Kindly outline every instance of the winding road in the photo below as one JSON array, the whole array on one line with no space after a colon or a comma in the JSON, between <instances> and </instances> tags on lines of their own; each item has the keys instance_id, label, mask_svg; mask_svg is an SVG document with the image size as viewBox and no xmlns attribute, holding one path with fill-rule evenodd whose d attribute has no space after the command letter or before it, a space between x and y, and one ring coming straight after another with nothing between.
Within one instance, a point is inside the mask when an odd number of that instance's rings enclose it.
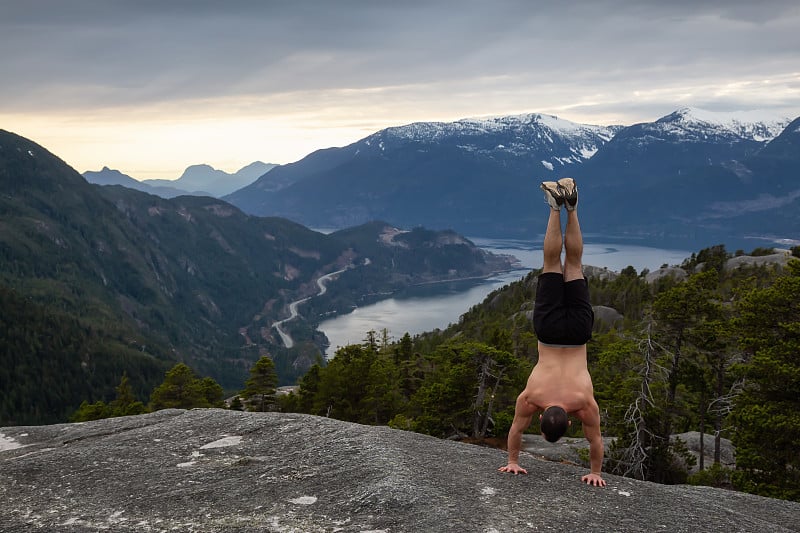
<instances>
[{"instance_id":1,"label":"winding road","mask_svg":"<svg viewBox=\"0 0 800 533\"><path fill-rule=\"evenodd\" d=\"M316 296L320 296L326 293L327 289L325 283L337 275L347 270L349 267L319 277L316 281L320 291L315 295L291 302L289 305L290 316L282 320L274 322L272 325L277 331L286 348L292 348L294 344L293 340L287 332L283 330L282 326L284 323L292 320L298 316L298 306L308 300Z\"/></svg>"}]
</instances>

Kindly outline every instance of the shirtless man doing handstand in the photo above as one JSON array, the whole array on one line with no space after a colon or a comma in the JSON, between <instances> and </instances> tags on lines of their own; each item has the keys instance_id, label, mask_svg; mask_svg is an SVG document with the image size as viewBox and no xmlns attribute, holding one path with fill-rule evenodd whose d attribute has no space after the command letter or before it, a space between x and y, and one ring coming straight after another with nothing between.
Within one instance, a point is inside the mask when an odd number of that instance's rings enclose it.
<instances>
[{"instance_id":1,"label":"shirtless man doing handstand","mask_svg":"<svg viewBox=\"0 0 800 533\"><path fill-rule=\"evenodd\" d=\"M541 187L551 208L543 246L544 264L538 281L534 312L534 328L538 338L539 358L528 379L526 387L517 398L513 422L508 435L508 464L498 470L515 474L528 473L518 463L523 433L531 424L533 415L541 411L540 422L542 433L549 442L557 442L570 426L569 414L581 419L583 431L590 448L590 472L581 478L583 482L596 486L607 486L601 475L604 447L601 435L599 408L594 397L591 377L588 371L586 342L591 338L594 315L589 299L588 285L582 270L583 241L576 210L577 202L577 188L572 178L563 178L556 182L543 182ZM566 209L568 219L563 237L564 259L563 266L561 260L562 246L561 207Z\"/></svg>"}]
</instances>

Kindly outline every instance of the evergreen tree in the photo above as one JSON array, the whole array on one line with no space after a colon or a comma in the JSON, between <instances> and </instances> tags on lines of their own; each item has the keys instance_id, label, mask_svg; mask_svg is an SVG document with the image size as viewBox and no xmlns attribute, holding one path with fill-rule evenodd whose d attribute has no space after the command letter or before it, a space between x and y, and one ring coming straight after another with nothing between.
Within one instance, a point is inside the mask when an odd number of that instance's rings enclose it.
<instances>
[{"instance_id":1,"label":"evergreen tree","mask_svg":"<svg viewBox=\"0 0 800 533\"><path fill-rule=\"evenodd\" d=\"M154 411L167 408L178 408L187 409L199 407L210 407L211 405L207 396L208 384L197 378L193 371L184 363L178 363L166 373L164 382L152 392L150 400L150 408Z\"/></svg>"},{"instance_id":2,"label":"evergreen tree","mask_svg":"<svg viewBox=\"0 0 800 533\"><path fill-rule=\"evenodd\" d=\"M666 415L659 433L662 438L668 438L672 431L674 420L680 409L677 396L678 387L684 374L684 370L689 367L683 359L685 350L692 347L690 342L694 328L709 318L718 318L720 306L713 301L714 291L718 284L718 274L714 269L693 275L685 281L659 294L653 305L654 315L659 336L670 353L670 359L666 366L668 371L668 386L666 404Z\"/></svg>"},{"instance_id":3,"label":"evergreen tree","mask_svg":"<svg viewBox=\"0 0 800 533\"><path fill-rule=\"evenodd\" d=\"M319 363L315 363L300 380L298 385L298 389L296 394L297 398L296 408L299 412L311 414L323 414L314 411L314 406L315 398L318 392L323 368Z\"/></svg>"},{"instance_id":4,"label":"evergreen tree","mask_svg":"<svg viewBox=\"0 0 800 533\"><path fill-rule=\"evenodd\" d=\"M120 382L116 389L116 398L108 406L112 416L125 416L142 414L147 411L145 405L141 402L136 400L127 375L123 374Z\"/></svg>"},{"instance_id":5,"label":"evergreen tree","mask_svg":"<svg viewBox=\"0 0 800 533\"><path fill-rule=\"evenodd\" d=\"M273 361L269 356L262 356L250 370L250 376L245 383L245 388L240 395L246 400L249 410L253 411L264 412L270 410L275 403L275 393L278 380Z\"/></svg>"},{"instance_id":6,"label":"evergreen tree","mask_svg":"<svg viewBox=\"0 0 800 533\"><path fill-rule=\"evenodd\" d=\"M696 359L692 362L693 368L688 374L687 384L698 396L698 428L700 433L699 460L699 470L705 469L705 442L703 437L709 424L713 427L715 440L714 449L714 464L719 465L721 457L721 440L726 418L730 412L733 400L740 390L741 381L734 381L729 370L736 363L741 361L741 353L736 348L729 318L721 313L718 318L710 319L694 328L691 337L696 350Z\"/></svg>"},{"instance_id":7,"label":"evergreen tree","mask_svg":"<svg viewBox=\"0 0 800 533\"><path fill-rule=\"evenodd\" d=\"M204 377L200 382L200 389L202 392L202 396L210 407L215 407L219 408L224 406L224 390L212 377Z\"/></svg>"},{"instance_id":8,"label":"evergreen tree","mask_svg":"<svg viewBox=\"0 0 800 533\"><path fill-rule=\"evenodd\" d=\"M427 374L424 382L414 395L409 406L409 418L413 420L413 430L441 437L445 437L455 434L480 438L487 435L495 406L514 406L513 399L519 391L510 389L510 376L515 375L518 362L509 353L478 342L449 342L440 346L432 356L433 371Z\"/></svg>"},{"instance_id":9,"label":"evergreen tree","mask_svg":"<svg viewBox=\"0 0 800 533\"><path fill-rule=\"evenodd\" d=\"M79 407L69 418L69 422L83 422L108 418L110 415L109 409L106 403L102 401L98 401L90 405L87 401L83 401Z\"/></svg>"},{"instance_id":10,"label":"evergreen tree","mask_svg":"<svg viewBox=\"0 0 800 533\"><path fill-rule=\"evenodd\" d=\"M739 332L742 347L751 357L741 368L746 384L743 392L736 400L733 416L736 426L732 439L737 449L737 470L733 476L734 485L743 490L761 495L800 501L800 374L800 261L791 261L786 275L779 277L771 287L751 290L737 305L739 315L735 322Z\"/></svg>"},{"instance_id":11,"label":"evergreen tree","mask_svg":"<svg viewBox=\"0 0 800 533\"><path fill-rule=\"evenodd\" d=\"M348 345L338 349L333 359L322 369L312 412L338 419L366 424L374 423L374 413L368 401L370 369L377 356L377 345L369 335L363 345Z\"/></svg>"},{"instance_id":12,"label":"evergreen tree","mask_svg":"<svg viewBox=\"0 0 800 533\"><path fill-rule=\"evenodd\" d=\"M136 400L135 396L129 382L127 375L123 374L120 382L116 389L116 398L107 404L101 400L89 405L88 401L83 401L78 409L69 418L69 422L81 422L106 418L135 415L146 413L147 409L142 402Z\"/></svg>"}]
</instances>

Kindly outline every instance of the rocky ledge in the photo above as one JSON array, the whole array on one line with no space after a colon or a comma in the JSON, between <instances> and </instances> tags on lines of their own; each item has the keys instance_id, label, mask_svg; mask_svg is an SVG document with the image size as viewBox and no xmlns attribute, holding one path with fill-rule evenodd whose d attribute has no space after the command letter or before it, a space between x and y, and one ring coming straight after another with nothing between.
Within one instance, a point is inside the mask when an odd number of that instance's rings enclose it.
<instances>
[{"instance_id":1,"label":"rocky ledge","mask_svg":"<svg viewBox=\"0 0 800 533\"><path fill-rule=\"evenodd\" d=\"M0 428L0 529L5 532L52 531L78 532L107 530L111 531L424 532L605 531L738 531L800 531L800 504L710 488L660 485L608 475L606 488L589 487L580 483L584 468L540 460L523 453L522 460L530 475L515 476L498 472L506 457L503 451L381 427L365 426L307 415L201 409L160 411L152 414L76 424Z\"/></svg>"}]
</instances>

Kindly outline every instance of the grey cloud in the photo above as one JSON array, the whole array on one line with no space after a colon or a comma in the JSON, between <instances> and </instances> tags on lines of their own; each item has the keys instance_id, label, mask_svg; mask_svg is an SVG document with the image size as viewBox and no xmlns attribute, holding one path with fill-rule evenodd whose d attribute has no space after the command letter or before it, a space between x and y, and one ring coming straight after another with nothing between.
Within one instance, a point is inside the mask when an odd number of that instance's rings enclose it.
<instances>
[{"instance_id":1,"label":"grey cloud","mask_svg":"<svg viewBox=\"0 0 800 533\"><path fill-rule=\"evenodd\" d=\"M601 0L592 2L468 1L377 2L373 1L188 1L30 0L26 2L0 0L0 49L11 52L0 56L0 107L29 108L63 105L81 107L169 101L246 93L262 94L333 89L410 86L416 84L455 84L465 94L478 78L497 78L495 90L535 91L536 86L572 85L571 90L619 92L635 88L657 88L684 78L687 85L798 70L800 11L795 2L752 2L741 0L648 2L629 0Z\"/></svg>"}]
</instances>

